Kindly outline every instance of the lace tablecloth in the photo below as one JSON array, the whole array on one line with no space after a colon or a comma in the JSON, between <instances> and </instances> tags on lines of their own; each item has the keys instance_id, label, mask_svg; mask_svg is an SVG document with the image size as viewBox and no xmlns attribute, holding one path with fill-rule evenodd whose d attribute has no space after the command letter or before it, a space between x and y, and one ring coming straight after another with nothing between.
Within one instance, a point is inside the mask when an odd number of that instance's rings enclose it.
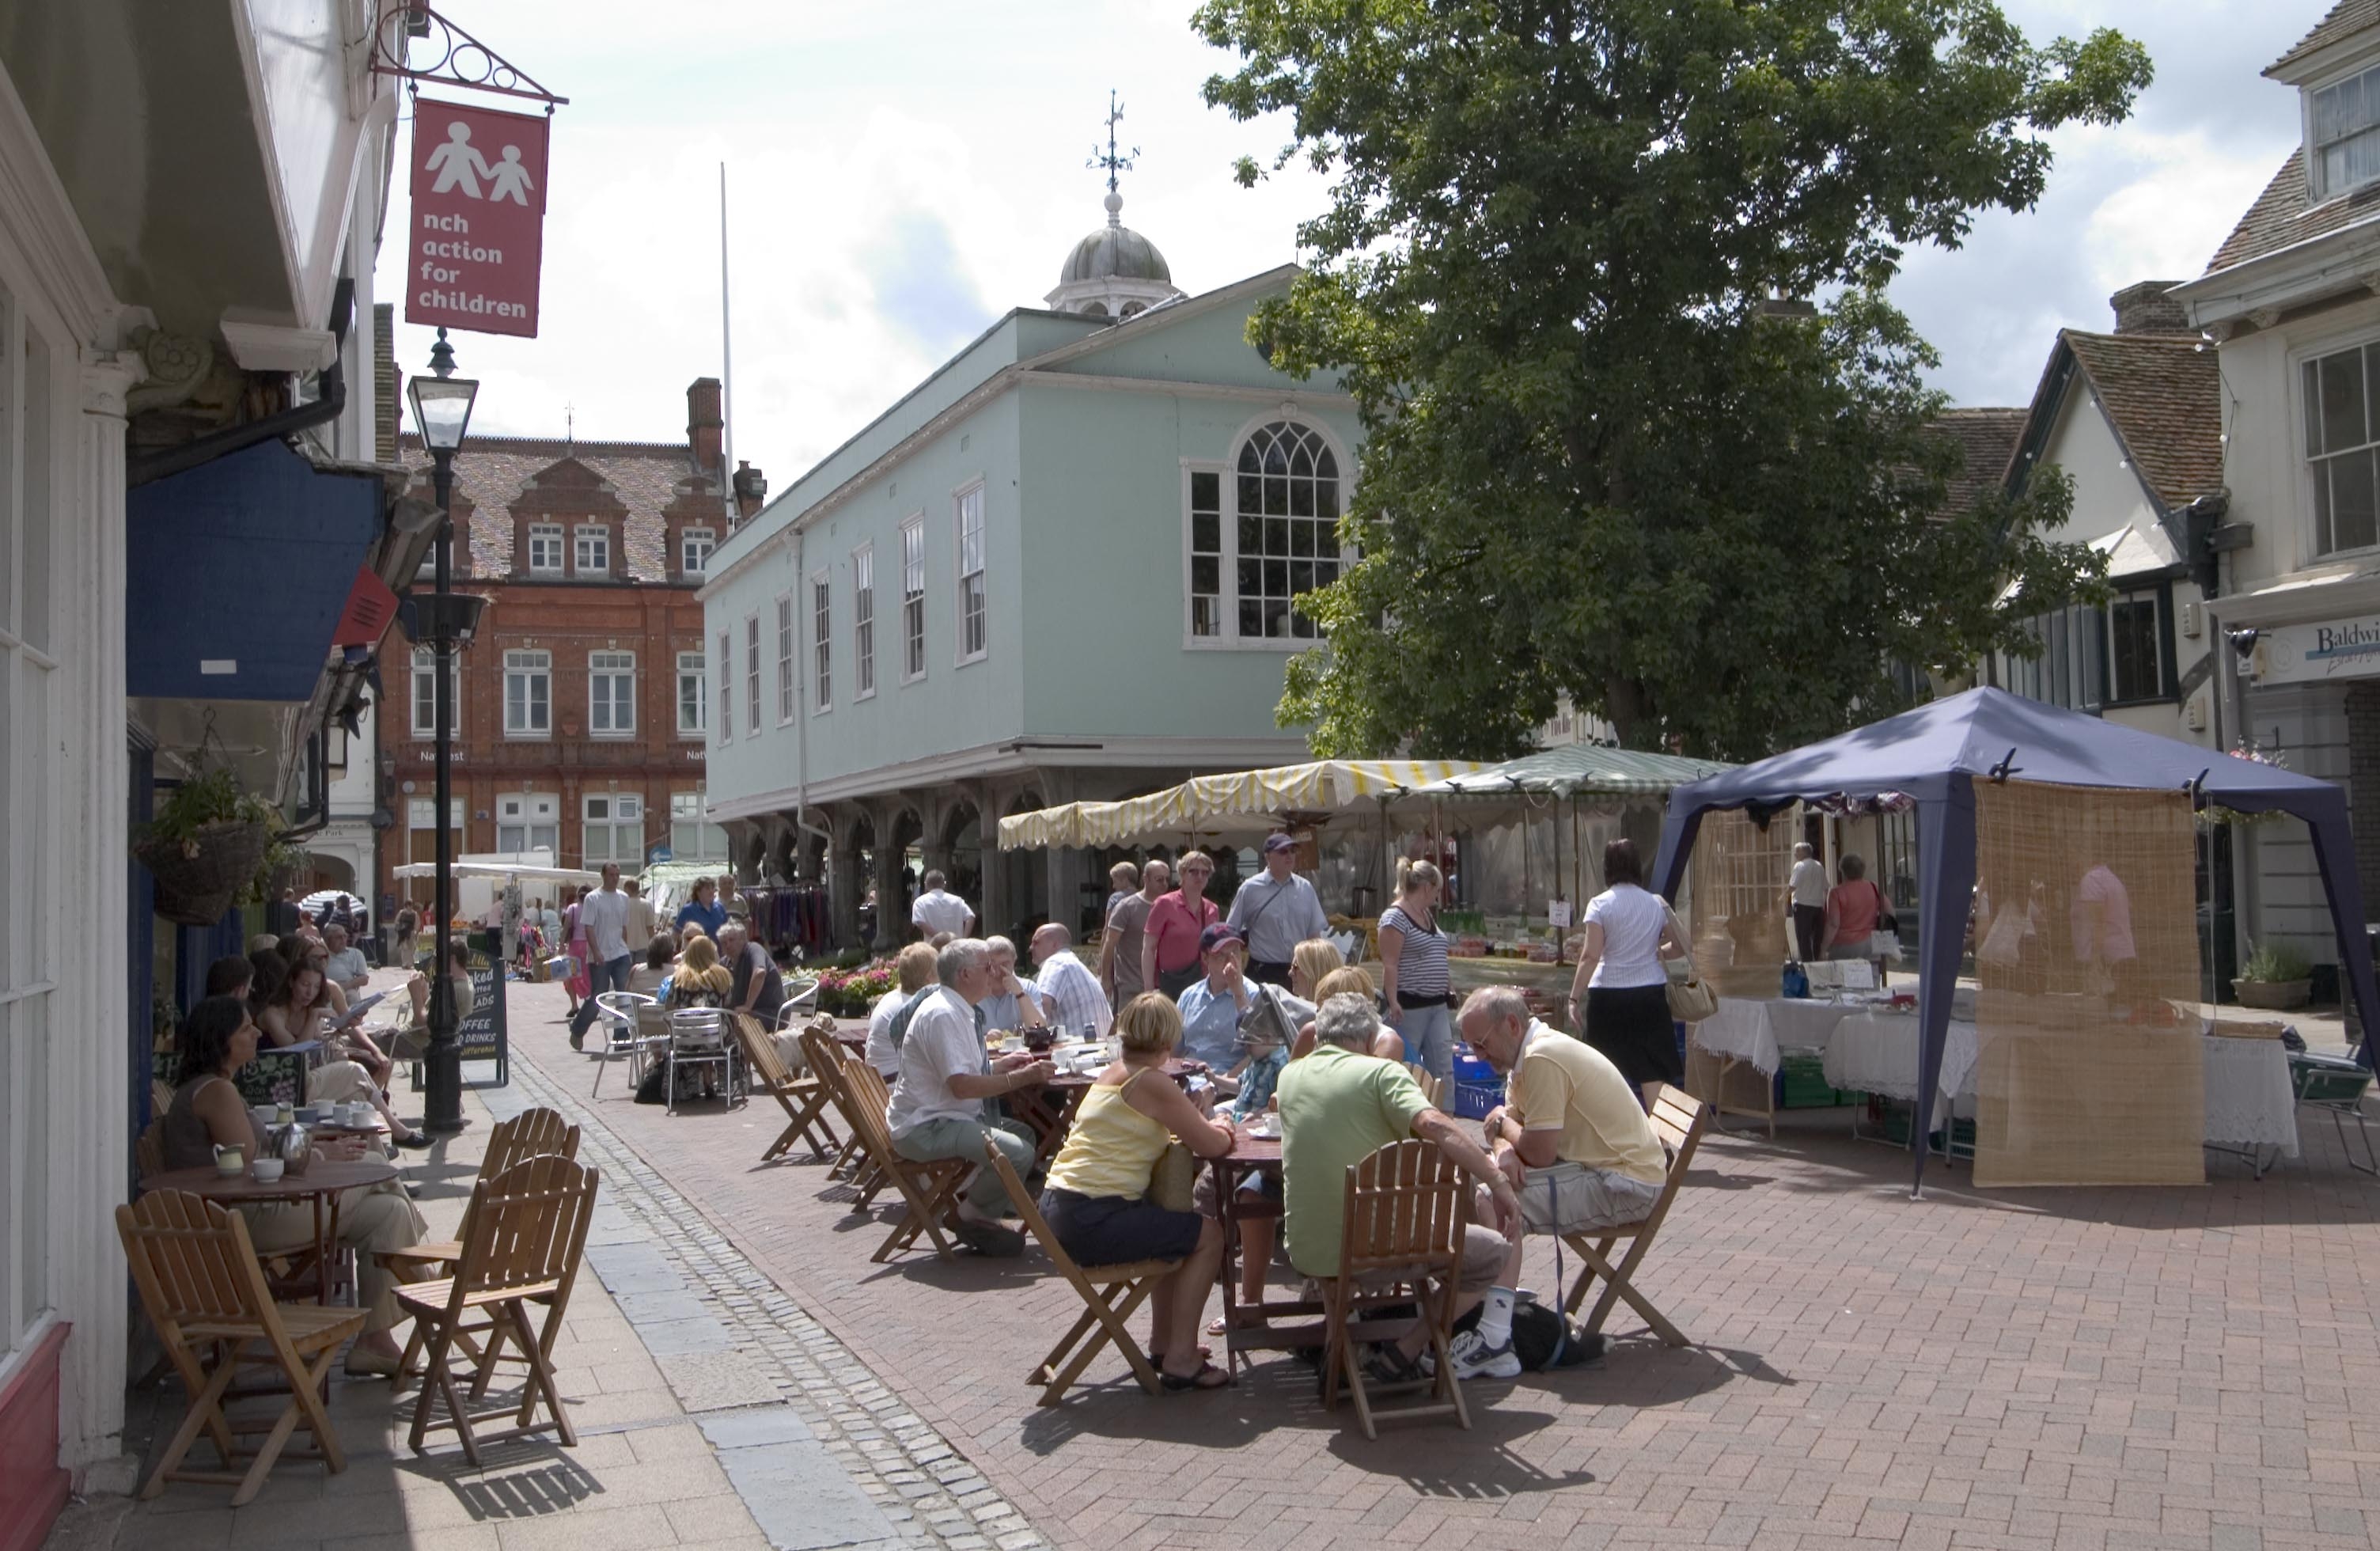
<instances>
[{"instance_id":1,"label":"lace tablecloth","mask_svg":"<svg viewBox=\"0 0 2380 1551\"><path fill-rule=\"evenodd\" d=\"M2218 1145L2278 1147L2284 1156L2294 1158L2300 1155L2294 1097L2285 1046L2277 1039L2211 1036L2204 1036L2205 1142Z\"/></svg>"},{"instance_id":2,"label":"lace tablecloth","mask_svg":"<svg viewBox=\"0 0 2380 1551\"><path fill-rule=\"evenodd\" d=\"M1828 1082L1838 1089L1864 1092L1914 1103L1918 1096L1920 1023L1916 1015L1867 1012L1840 1021L1825 1048L1824 1068ZM1937 1121L1940 1119L1941 1108L1957 1098L1973 1098L1979 1041L1977 1024L1953 1018L1949 1024L1937 1097Z\"/></svg>"},{"instance_id":3,"label":"lace tablecloth","mask_svg":"<svg viewBox=\"0 0 2380 1551\"><path fill-rule=\"evenodd\" d=\"M1807 1049L1824 1048L1840 1021L1863 1011L1859 1004L1814 999L1721 999L1716 1014L1689 1027L1689 1043L1706 1051L1743 1060L1766 1075L1773 1076L1779 1069L1781 1048Z\"/></svg>"}]
</instances>

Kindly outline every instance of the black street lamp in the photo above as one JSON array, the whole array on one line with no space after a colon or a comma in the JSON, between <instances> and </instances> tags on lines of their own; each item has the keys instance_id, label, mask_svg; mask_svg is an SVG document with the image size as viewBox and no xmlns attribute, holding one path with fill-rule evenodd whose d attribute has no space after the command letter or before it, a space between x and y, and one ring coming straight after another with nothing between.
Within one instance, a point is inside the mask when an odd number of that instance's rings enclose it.
<instances>
[{"instance_id":1,"label":"black street lamp","mask_svg":"<svg viewBox=\"0 0 2380 1551\"><path fill-rule=\"evenodd\" d=\"M454 356L442 327L431 355L432 377L413 377L408 391L416 428L433 461L433 485L439 517L435 546L434 590L427 611L415 601L416 641L427 636L434 654L435 945L429 1005L430 1045L426 1054L425 1130L434 1133L453 1133L463 1129L457 1022L449 969L453 910L451 800L453 654L458 642L468 638L478 610L456 606L480 600L455 599L451 592L452 464L465 438L479 385L476 381L453 377Z\"/></svg>"}]
</instances>

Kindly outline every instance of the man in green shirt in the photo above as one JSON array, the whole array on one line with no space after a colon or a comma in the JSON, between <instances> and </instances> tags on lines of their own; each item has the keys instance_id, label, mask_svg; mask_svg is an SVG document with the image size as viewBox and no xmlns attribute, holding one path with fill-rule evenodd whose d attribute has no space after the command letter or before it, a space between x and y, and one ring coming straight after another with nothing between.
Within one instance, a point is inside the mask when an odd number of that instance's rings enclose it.
<instances>
[{"instance_id":1,"label":"man in green shirt","mask_svg":"<svg viewBox=\"0 0 2380 1551\"><path fill-rule=\"evenodd\" d=\"M1281 1121L1285 1242L1293 1266L1318 1281L1337 1277L1342 1243L1346 1170L1382 1146L1410 1136L1432 1143L1482 1186L1468 1230L1458 1280L1457 1318L1500 1288L1506 1302L1502 1343L1481 1341L1476 1330L1460 1333L1451 1350L1457 1377L1517 1375L1522 1369L1510 1343L1510 1289L1518 1277L1523 1221L1513 1183L1451 1118L1430 1107L1403 1065L1368 1055L1379 1022L1369 1000L1346 993L1327 999L1317 1013L1313 1053L1283 1069L1277 1090ZM1427 1334L1417 1328L1375 1360L1388 1367L1383 1378L1405 1377L1423 1352Z\"/></svg>"}]
</instances>

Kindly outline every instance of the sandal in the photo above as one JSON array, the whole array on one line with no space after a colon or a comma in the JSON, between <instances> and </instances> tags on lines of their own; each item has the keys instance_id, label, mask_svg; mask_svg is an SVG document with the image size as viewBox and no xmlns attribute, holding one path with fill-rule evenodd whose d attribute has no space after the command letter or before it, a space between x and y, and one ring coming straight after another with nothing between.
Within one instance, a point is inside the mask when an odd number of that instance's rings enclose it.
<instances>
[{"instance_id":1,"label":"sandal","mask_svg":"<svg viewBox=\"0 0 2380 1551\"><path fill-rule=\"evenodd\" d=\"M1163 1392L1172 1393L1219 1388L1229 1384L1232 1380L1228 1372L1208 1363L1203 1363L1196 1375L1181 1375L1166 1373L1160 1375Z\"/></svg>"}]
</instances>

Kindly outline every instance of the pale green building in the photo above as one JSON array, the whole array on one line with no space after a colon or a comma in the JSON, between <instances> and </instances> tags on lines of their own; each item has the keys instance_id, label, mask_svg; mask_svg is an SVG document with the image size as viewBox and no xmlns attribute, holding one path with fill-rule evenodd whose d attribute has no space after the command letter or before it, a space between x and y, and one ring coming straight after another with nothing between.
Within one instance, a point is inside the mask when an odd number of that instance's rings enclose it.
<instances>
[{"instance_id":1,"label":"pale green building","mask_svg":"<svg viewBox=\"0 0 2380 1551\"><path fill-rule=\"evenodd\" d=\"M902 854L914 843L995 931L1046 915L1080 929L1107 895L1105 868L1086 853L998 852L997 818L1049 804L1137 794L1199 774L1307 758L1303 733L1274 724L1288 656L1313 644L1314 626L1290 611L1292 596L1330 580L1342 563L1335 528L1354 480L1361 433L1353 403L1331 380L1300 382L1274 370L1245 336L1250 311L1295 274L1287 265L1192 297L1176 288L1156 246L1121 224L1113 192L1107 224L1074 247L1045 308L1014 309L727 538L703 590L710 681L710 815L730 828L743 875L827 879L838 941L856 941L858 905L872 885L880 900L876 940L896 940L907 926Z\"/></svg>"}]
</instances>

